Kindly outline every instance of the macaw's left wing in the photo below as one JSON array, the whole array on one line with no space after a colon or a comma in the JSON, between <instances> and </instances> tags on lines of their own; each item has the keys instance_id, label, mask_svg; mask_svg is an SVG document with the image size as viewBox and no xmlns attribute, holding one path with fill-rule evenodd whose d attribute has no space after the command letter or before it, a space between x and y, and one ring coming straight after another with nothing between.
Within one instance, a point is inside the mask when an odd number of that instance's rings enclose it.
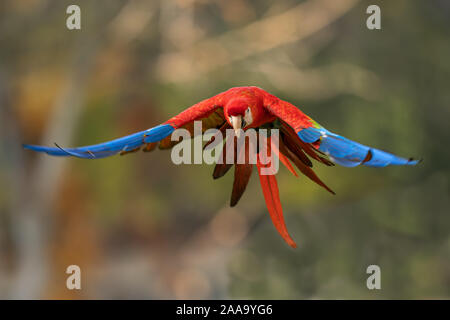
<instances>
[{"instance_id":1,"label":"macaw's left wing","mask_svg":"<svg viewBox=\"0 0 450 320\"><path fill-rule=\"evenodd\" d=\"M53 156L71 156L88 159L96 159L108 157L118 153L123 154L136 151L145 145L144 151L152 151L159 142L162 149L171 147L178 142L172 142L170 138L175 129L182 128L186 128L193 133L193 122L197 120L201 120L203 125L203 131L209 128L220 126L225 121L223 116L222 105L222 93L194 105L161 125L117 139L99 144L74 148L63 148L57 145L54 147L49 147L33 145L22 145L27 149L46 153Z\"/></svg>"},{"instance_id":2,"label":"macaw's left wing","mask_svg":"<svg viewBox=\"0 0 450 320\"><path fill-rule=\"evenodd\" d=\"M389 165L414 165L419 162L416 160L403 158L387 152L363 145L331 132L324 128L293 105L279 99L274 96L267 96L264 102L265 108L272 114L290 126L295 131L302 142L311 145L319 151L324 153L329 156L332 161L342 166L351 167L357 166L361 164L373 167L383 167Z\"/></svg>"}]
</instances>

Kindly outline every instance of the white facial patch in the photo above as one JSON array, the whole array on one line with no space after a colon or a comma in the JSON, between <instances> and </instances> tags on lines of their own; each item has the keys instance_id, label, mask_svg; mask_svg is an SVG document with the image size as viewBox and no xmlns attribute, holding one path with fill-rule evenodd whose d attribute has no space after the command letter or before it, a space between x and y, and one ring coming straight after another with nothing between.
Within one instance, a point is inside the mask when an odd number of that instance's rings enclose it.
<instances>
[{"instance_id":1,"label":"white facial patch","mask_svg":"<svg viewBox=\"0 0 450 320\"><path fill-rule=\"evenodd\" d=\"M253 120L253 118L252 113L250 108L248 108L245 113L244 118L245 122L247 126L251 124L252 124Z\"/></svg>"}]
</instances>

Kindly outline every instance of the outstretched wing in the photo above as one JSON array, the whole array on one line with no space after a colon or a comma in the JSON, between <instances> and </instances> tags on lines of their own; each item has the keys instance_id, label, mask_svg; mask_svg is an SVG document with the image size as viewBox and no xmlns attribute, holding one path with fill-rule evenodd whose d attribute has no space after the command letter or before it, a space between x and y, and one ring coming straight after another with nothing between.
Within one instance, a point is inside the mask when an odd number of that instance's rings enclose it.
<instances>
[{"instance_id":1,"label":"outstretched wing","mask_svg":"<svg viewBox=\"0 0 450 320\"><path fill-rule=\"evenodd\" d=\"M22 145L27 149L46 153L53 156L71 156L88 159L95 159L108 157L120 153L126 153L139 150L143 145L147 145L144 151L152 151L158 142L161 148L168 148L177 143L172 143L170 137L174 130L180 128L186 128L192 132L193 130L193 122L197 120L201 120L203 124L203 130L210 128L220 126L224 121L222 107L222 99L223 93L202 101L192 106L166 122L158 126L107 142L94 145L72 148L63 148L57 145L54 147L49 147L33 145Z\"/></svg>"},{"instance_id":2,"label":"outstretched wing","mask_svg":"<svg viewBox=\"0 0 450 320\"><path fill-rule=\"evenodd\" d=\"M383 167L389 165L414 165L419 162L416 160L403 158L387 152L366 146L329 131L310 118L293 105L287 102L283 101L272 95L267 95L264 102L264 106L269 112L277 117L294 129L300 139L305 143L310 144L320 151L328 155L332 161L342 166L351 167L357 166L361 164L373 167Z\"/></svg>"}]
</instances>

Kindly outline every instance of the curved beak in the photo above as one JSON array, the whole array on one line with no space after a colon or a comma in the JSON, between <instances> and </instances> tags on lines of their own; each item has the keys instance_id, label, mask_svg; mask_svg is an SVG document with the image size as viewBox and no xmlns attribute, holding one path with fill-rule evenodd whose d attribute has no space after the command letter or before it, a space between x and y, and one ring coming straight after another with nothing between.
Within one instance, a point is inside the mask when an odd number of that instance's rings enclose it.
<instances>
[{"instance_id":1,"label":"curved beak","mask_svg":"<svg viewBox=\"0 0 450 320\"><path fill-rule=\"evenodd\" d=\"M231 116L231 122L232 126L235 131L235 132L236 135L239 139L241 131L242 127L242 116L240 115L236 116Z\"/></svg>"}]
</instances>

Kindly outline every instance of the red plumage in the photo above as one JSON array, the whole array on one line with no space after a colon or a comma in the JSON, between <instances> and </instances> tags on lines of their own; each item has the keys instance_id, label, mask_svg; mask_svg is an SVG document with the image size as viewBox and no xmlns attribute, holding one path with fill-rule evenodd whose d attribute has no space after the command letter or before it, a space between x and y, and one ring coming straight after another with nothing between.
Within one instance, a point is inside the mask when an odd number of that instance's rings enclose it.
<instances>
[{"instance_id":1,"label":"red plumage","mask_svg":"<svg viewBox=\"0 0 450 320\"><path fill-rule=\"evenodd\" d=\"M233 128L238 136L241 132L240 129L246 130L252 128L280 129L279 144L275 146L271 137L264 142L258 142L259 153L272 149L281 162L295 175L297 175L290 161L294 163L300 172L322 187L334 194L332 190L319 179L312 169L311 158L329 166L335 163L349 167L361 164L377 167L389 165L415 165L417 161L402 158L386 152L365 146L335 134L322 127L292 104L282 100L258 87L236 87L193 105L162 125L114 140L94 145L69 149L24 145L25 148L58 156L71 156L90 159L100 158L118 154L127 154L143 148L143 151L153 151L158 144L161 149L171 148L178 143L170 139L174 129L183 128L188 130L191 134L195 133L193 121L202 121L203 132L211 128L219 129L223 134L227 128ZM274 225L285 241L292 247L297 246L288 233L284 221L275 174L263 175L262 171L268 166L261 164L259 156L256 163L266 204ZM236 165L231 202L232 206L236 205L246 188L254 165L248 163L240 164L226 164L224 160L229 143L225 143L222 151L223 164L217 164L212 176L216 179L226 174L232 166ZM217 137L213 137L206 145L213 144ZM249 149L245 149L247 160ZM330 156L331 162L326 155Z\"/></svg>"},{"instance_id":2,"label":"red plumage","mask_svg":"<svg viewBox=\"0 0 450 320\"><path fill-rule=\"evenodd\" d=\"M291 104L282 100L260 88L256 87L236 87L212 97L204 100L192 106L166 122L177 128L181 127L190 122L207 117L217 109L222 108L225 116L226 121L230 115L235 115L239 111L243 112L248 107L250 107L254 116L254 121L249 128L256 128L266 123L272 122L278 118L282 119L292 127L296 132L301 128L307 128L312 126L311 119L297 108Z\"/></svg>"}]
</instances>

